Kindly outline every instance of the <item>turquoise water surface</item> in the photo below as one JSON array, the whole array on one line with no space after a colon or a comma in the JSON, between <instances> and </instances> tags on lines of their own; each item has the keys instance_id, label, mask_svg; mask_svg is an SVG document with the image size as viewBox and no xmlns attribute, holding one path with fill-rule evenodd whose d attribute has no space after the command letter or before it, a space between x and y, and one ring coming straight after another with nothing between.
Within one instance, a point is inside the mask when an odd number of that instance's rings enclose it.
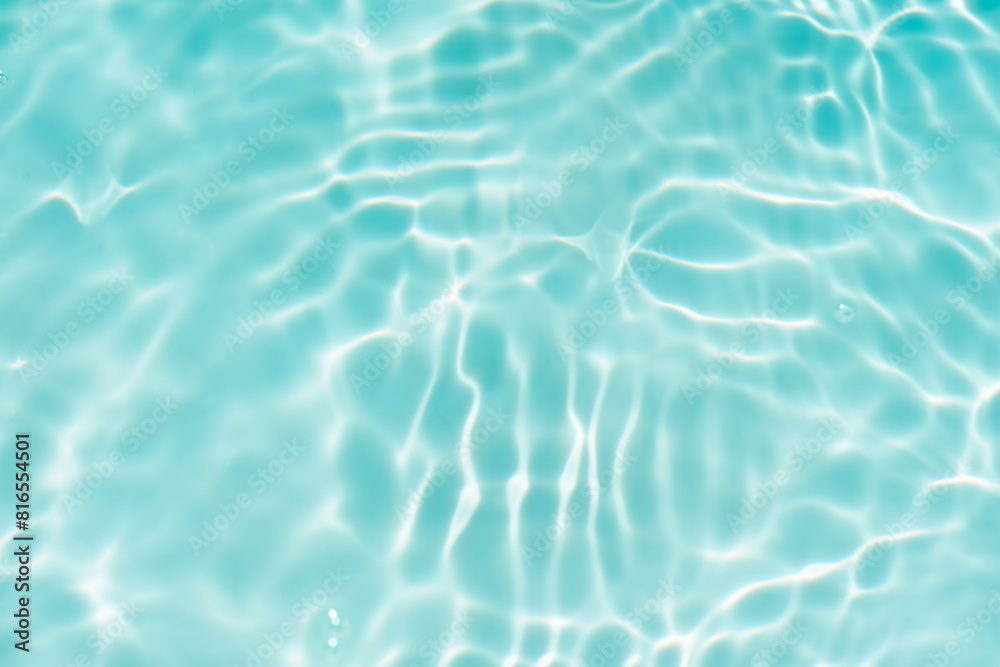
<instances>
[{"instance_id":1,"label":"turquoise water surface","mask_svg":"<svg viewBox=\"0 0 1000 667\"><path fill-rule=\"evenodd\" d=\"M776 0L463 2L267 0L171 2L13 0L0 7L0 353L6 371L0 374L0 604L3 666L706 667L980 667L1000 662L1000 10L997 0L846 2ZM31 653L15 649L19 537L31 534ZM15 526L15 441L24 432L31 438L29 528Z\"/></svg>"}]
</instances>

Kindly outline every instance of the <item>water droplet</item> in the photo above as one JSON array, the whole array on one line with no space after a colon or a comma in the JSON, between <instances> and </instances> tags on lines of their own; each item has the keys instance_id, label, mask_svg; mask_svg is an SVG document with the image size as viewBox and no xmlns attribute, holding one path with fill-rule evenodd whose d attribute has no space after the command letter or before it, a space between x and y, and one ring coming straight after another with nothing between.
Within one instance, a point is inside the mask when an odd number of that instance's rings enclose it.
<instances>
[{"instance_id":1,"label":"water droplet","mask_svg":"<svg viewBox=\"0 0 1000 667\"><path fill-rule=\"evenodd\" d=\"M853 320L854 316L853 308L844 304L840 304L835 314L836 319L842 323L847 323Z\"/></svg>"},{"instance_id":2,"label":"water droplet","mask_svg":"<svg viewBox=\"0 0 1000 667\"><path fill-rule=\"evenodd\" d=\"M329 609L329 616L333 625L340 625L340 620L337 613L336 609Z\"/></svg>"},{"instance_id":3,"label":"water droplet","mask_svg":"<svg viewBox=\"0 0 1000 667\"><path fill-rule=\"evenodd\" d=\"M0 71L0 88L2 88L6 86L8 79L8 77Z\"/></svg>"},{"instance_id":4,"label":"water droplet","mask_svg":"<svg viewBox=\"0 0 1000 667\"><path fill-rule=\"evenodd\" d=\"M333 648L337 647L339 641L335 638L330 638L328 641L328 645Z\"/></svg>"}]
</instances>

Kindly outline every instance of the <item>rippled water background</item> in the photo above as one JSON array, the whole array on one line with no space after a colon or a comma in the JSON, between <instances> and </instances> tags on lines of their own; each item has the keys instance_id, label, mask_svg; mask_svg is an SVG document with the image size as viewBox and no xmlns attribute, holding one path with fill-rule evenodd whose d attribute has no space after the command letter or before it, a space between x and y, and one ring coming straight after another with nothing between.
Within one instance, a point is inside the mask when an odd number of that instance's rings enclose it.
<instances>
[{"instance_id":1,"label":"rippled water background","mask_svg":"<svg viewBox=\"0 0 1000 667\"><path fill-rule=\"evenodd\" d=\"M6 2L0 10L0 355L4 452L23 429L33 437L33 642L30 657L3 645L4 665L451 665L903 666L994 665L1000 648L998 459L1000 128L1000 4L981 2L437 2L60 2ZM3 614L13 609L12 529L3 528ZM10 499L13 463L0 486Z\"/></svg>"}]
</instances>

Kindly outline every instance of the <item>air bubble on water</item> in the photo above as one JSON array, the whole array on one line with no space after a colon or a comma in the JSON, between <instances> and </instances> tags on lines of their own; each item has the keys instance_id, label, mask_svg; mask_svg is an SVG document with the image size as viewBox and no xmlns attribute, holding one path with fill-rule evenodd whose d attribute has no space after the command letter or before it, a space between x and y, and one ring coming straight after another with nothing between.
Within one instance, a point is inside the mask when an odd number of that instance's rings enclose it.
<instances>
[{"instance_id":1,"label":"air bubble on water","mask_svg":"<svg viewBox=\"0 0 1000 667\"><path fill-rule=\"evenodd\" d=\"M836 319L842 323L847 323L853 320L854 316L853 308L845 304L840 304L835 314Z\"/></svg>"},{"instance_id":2,"label":"air bubble on water","mask_svg":"<svg viewBox=\"0 0 1000 667\"><path fill-rule=\"evenodd\" d=\"M337 613L336 609L330 609L329 612L329 616L333 625L340 625L340 620Z\"/></svg>"},{"instance_id":3,"label":"air bubble on water","mask_svg":"<svg viewBox=\"0 0 1000 667\"><path fill-rule=\"evenodd\" d=\"M335 638L330 638L328 641L328 645L332 648L338 647L337 646L339 641Z\"/></svg>"}]
</instances>

